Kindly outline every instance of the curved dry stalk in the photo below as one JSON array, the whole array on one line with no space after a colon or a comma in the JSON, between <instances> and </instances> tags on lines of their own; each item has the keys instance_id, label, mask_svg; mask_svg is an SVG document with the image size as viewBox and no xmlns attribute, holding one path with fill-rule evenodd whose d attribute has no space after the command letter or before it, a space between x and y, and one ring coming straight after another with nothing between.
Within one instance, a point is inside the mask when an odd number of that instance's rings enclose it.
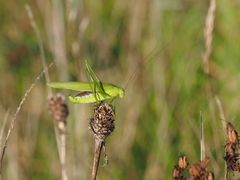
<instances>
[{"instance_id":1,"label":"curved dry stalk","mask_svg":"<svg viewBox=\"0 0 240 180\"><path fill-rule=\"evenodd\" d=\"M37 83L41 77L45 72L48 69L54 64L52 63L51 62L47 69L42 70L40 74L36 77L34 81L31 85L26 91L18 106L14 115L12 118L11 123L6 136L2 150L1 154L0 163L0 174L2 174L3 162L3 160L7 146L8 141L15 124L15 122L20 111L22 107L28 96Z\"/></svg>"},{"instance_id":2,"label":"curved dry stalk","mask_svg":"<svg viewBox=\"0 0 240 180\"><path fill-rule=\"evenodd\" d=\"M101 152L104 144L104 141L100 140L96 138L95 139L95 147L94 158L93 162L92 173L91 180L96 180L98 170L100 159Z\"/></svg>"},{"instance_id":3,"label":"curved dry stalk","mask_svg":"<svg viewBox=\"0 0 240 180\"><path fill-rule=\"evenodd\" d=\"M7 123L7 121L9 114L9 110L7 110L7 111L4 118L0 132L0 147L2 147L2 141L4 133L4 130Z\"/></svg>"}]
</instances>

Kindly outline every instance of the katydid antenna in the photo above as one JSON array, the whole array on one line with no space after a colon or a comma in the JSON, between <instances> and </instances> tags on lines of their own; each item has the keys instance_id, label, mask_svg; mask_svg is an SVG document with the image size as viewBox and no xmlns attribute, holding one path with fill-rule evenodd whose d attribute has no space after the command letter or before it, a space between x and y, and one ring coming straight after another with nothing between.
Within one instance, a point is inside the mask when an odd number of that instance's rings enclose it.
<instances>
[{"instance_id":1,"label":"katydid antenna","mask_svg":"<svg viewBox=\"0 0 240 180\"><path fill-rule=\"evenodd\" d=\"M144 64L146 65L151 62L155 60L152 59L154 58L162 52L173 42L173 37L165 46L159 49L158 48L158 43L151 51L151 52L144 57L145 61L144 59ZM127 77L129 77L126 82L124 88L125 92L126 90L127 89L130 82L133 81L136 76L137 72L140 70L139 66L141 65L137 64L134 69L134 71Z\"/></svg>"}]
</instances>

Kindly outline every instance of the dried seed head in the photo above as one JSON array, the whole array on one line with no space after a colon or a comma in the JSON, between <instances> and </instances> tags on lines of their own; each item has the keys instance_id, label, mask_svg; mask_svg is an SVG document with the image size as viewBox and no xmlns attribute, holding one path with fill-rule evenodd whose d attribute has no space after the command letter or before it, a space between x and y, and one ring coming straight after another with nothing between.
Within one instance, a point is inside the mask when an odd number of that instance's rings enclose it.
<instances>
[{"instance_id":1,"label":"dried seed head","mask_svg":"<svg viewBox=\"0 0 240 180\"><path fill-rule=\"evenodd\" d=\"M234 155L230 154L227 154L224 158L225 162L226 160L227 167L227 171L235 171L240 172L240 159L239 154L232 154Z\"/></svg>"},{"instance_id":2,"label":"dried seed head","mask_svg":"<svg viewBox=\"0 0 240 180\"><path fill-rule=\"evenodd\" d=\"M187 179L183 176L183 172L186 167L187 169L188 164L187 157L184 155L183 155L179 157L178 160L178 164L174 167L173 172L173 178L176 180L183 180Z\"/></svg>"},{"instance_id":3,"label":"dried seed head","mask_svg":"<svg viewBox=\"0 0 240 180\"><path fill-rule=\"evenodd\" d=\"M90 128L93 132L95 137L100 140L103 141L105 141L106 137L110 135L113 131L115 126L114 125L114 121L115 115L114 111L113 106L105 102L101 102L95 106L94 109L94 114L93 118L90 119L90 123L89 124Z\"/></svg>"},{"instance_id":4,"label":"dried seed head","mask_svg":"<svg viewBox=\"0 0 240 180\"><path fill-rule=\"evenodd\" d=\"M206 169L206 168L210 162L210 158L205 158L204 160L194 164L189 168L189 173L191 177L191 178L195 179L193 178L200 178L204 180L208 180L209 173Z\"/></svg>"},{"instance_id":5,"label":"dried seed head","mask_svg":"<svg viewBox=\"0 0 240 180\"><path fill-rule=\"evenodd\" d=\"M193 165L189 168L189 174L193 177L200 177L201 169L200 165L198 163Z\"/></svg>"},{"instance_id":6,"label":"dried seed head","mask_svg":"<svg viewBox=\"0 0 240 180\"><path fill-rule=\"evenodd\" d=\"M178 160L178 166L182 169L183 169L187 168L188 164L188 161L186 156L184 155L182 156L180 156Z\"/></svg>"},{"instance_id":7,"label":"dried seed head","mask_svg":"<svg viewBox=\"0 0 240 180\"><path fill-rule=\"evenodd\" d=\"M227 138L225 146L225 155L224 159L226 163L228 172L231 171L233 172L234 171L240 172L240 157L238 152L239 146L239 139L237 131L234 129L233 125L229 122L227 122L226 130L227 132Z\"/></svg>"},{"instance_id":8,"label":"dried seed head","mask_svg":"<svg viewBox=\"0 0 240 180\"><path fill-rule=\"evenodd\" d=\"M175 165L173 172L173 178L176 180L184 180L183 174L182 173L182 169L180 167L176 166Z\"/></svg>"},{"instance_id":9,"label":"dried seed head","mask_svg":"<svg viewBox=\"0 0 240 180\"><path fill-rule=\"evenodd\" d=\"M233 126L230 122L227 122L226 129L227 135L228 133L229 132L235 130Z\"/></svg>"},{"instance_id":10,"label":"dried seed head","mask_svg":"<svg viewBox=\"0 0 240 180\"><path fill-rule=\"evenodd\" d=\"M227 143L225 145L225 153L231 155L233 155L237 153L237 144L233 143L230 143L228 140Z\"/></svg>"},{"instance_id":11,"label":"dried seed head","mask_svg":"<svg viewBox=\"0 0 240 180\"><path fill-rule=\"evenodd\" d=\"M207 157L205 159L200 162L200 164L201 168L205 169L209 164L210 163L210 159L211 158Z\"/></svg>"},{"instance_id":12,"label":"dried seed head","mask_svg":"<svg viewBox=\"0 0 240 180\"><path fill-rule=\"evenodd\" d=\"M227 135L227 139L225 145L225 152L226 156L225 159L227 163L228 163L227 160L228 158L230 161L228 161L232 163L228 164L226 165L230 167L235 163L233 163L231 162L232 160L240 155L238 155L239 145L239 139L237 131L234 129L233 125L229 122L227 122L226 131ZM229 168L230 170L233 168Z\"/></svg>"},{"instance_id":13,"label":"dried seed head","mask_svg":"<svg viewBox=\"0 0 240 180\"><path fill-rule=\"evenodd\" d=\"M198 178L196 179L203 180L214 180L214 174L211 172L203 171L205 172L202 172L201 176Z\"/></svg>"},{"instance_id":14,"label":"dried seed head","mask_svg":"<svg viewBox=\"0 0 240 180\"><path fill-rule=\"evenodd\" d=\"M228 140L232 143L238 144L238 134L236 130L232 130L228 132Z\"/></svg>"},{"instance_id":15,"label":"dried seed head","mask_svg":"<svg viewBox=\"0 0 240 180\"><path fill-rule=\"evenodd\" d=\"M67 117L69 113L68 107L65 101L65 99L63 95L59 94L55 95L53 95L49 97L48 102L48 106L50 114L52 114L53 118L57 121L57 125L60 132L62 133L66 132Z\"/></svg>"},{"instance_id":16,"label":"dried seed head","mask_svg":"<svg viewBox=\"0 0 240 180\"><path fill-rule=\"evenodd\" d=\"M208 172L208 175L207 180L214 180L214 176L213 172Z\"/></svg>"},{"instance_id":17,"label":"dried seed head","mask_svg":"<svg viewBox=\"0 0 240 180\"><path fill-rule=\"evenodd\" d=\"M234 129L233 125L229 122L227 122L226 129L228 140L229 142L238 144L239 143L238 134L236 130Z\"/></svg>"}]
</instances>

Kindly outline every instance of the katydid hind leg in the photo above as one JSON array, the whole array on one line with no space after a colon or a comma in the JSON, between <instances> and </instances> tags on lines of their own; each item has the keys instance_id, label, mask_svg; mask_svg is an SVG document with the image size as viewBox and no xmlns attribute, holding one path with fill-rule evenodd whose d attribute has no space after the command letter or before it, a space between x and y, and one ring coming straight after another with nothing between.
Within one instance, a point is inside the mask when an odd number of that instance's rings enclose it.
<instances>
[{"instance_id":1,"label":"katydid hind leg","mask_svg":"<svg viewBox=\"0 0 240 180\"><path fill-rule=\"evenodd\" d=\"M108 97L111 97L105 90L102 82L100 80L99 83L100 89L102 93L102 94Z\"/></svg>"}]
</instances>

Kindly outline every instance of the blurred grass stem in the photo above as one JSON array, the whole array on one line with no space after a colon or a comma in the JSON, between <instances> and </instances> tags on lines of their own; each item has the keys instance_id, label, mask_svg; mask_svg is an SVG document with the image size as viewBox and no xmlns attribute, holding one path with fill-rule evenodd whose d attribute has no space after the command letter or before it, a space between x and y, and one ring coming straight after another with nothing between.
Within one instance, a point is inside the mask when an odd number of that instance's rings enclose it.
<instances>
[{"instance_id":1,"label":"blurred grass stem","mask_svg":"<svg viewBox=\"0 0 240 180\"><path fill-rule=\"evenodd\" d=\"M26 10L31 23L31 25L33 28L36 34L37 40L39 46L41 58L42 64L45 71L44 70L45 79L46 77L46 82L49 83L50 81L49 74L47 68L46 58L43 46L43 42L42 40L40 31L38 27L34 18L34 16L32 12L31 7L27 4L26 3L25 8ZM52 94L52 92L51 88L47 86L48 94Z\"/></svg>"},{"instance_id":2,"label":"blurred grass stem","mask_svg":"<svg viewBox=\"0 0 240 180\"><path fill-rule=\"evenodd\" d=\"M2 147L2 140L4 135L4 131L6 124L9 114L9 110L8 110L5 115L3 122L1 125L0 136L0 147Z\"/></svg>"},{"instance_id":3,"label":"blurred grass stem","mask_svg":"<svg viewBox=\"0 0 240 180\"><path fill-rule=\"evenodd\" d=\"M64 133L59 133L58 128L57 130L57 126L54 122L55 136L56 138L58 151L61 165L61 168L62 180L68 180L66 165L66 134Z\"/></svg>"},{"instance_id":4,"label":"blurred grass stem","mask_svg":"<svg viewBox=\"0 0 240 180\"><path fill-rule=\"evenodd\" d=\"M62 134L58 132L56 124L54 124L55 130L55 136L56 138L59 155L61 165L61 169L62 179L64 180L68 180L68 178L66 168L66 135L67 134L63 133ZM50 81L49 74L47 70L46 63L46 58L43 46L43 42L42 40L40 31L37 25L32 12L31 8L28 4L26 5L25 6L26 10L32 26L36 34L39 47L41 55L42 64L44 69L45 69L45 73L44 73L47 83L51 82ZM47 86L48 94L49 97L52 93L52 92L51 88Z\"/></svg>"},{"instance_id":5,"label":"blurred grass stem","mask_svg":"<svg viewBox=\"0 0 240 180\"><path fill-rule=\"evenodd\" d=\"M223 131L225 131L227 125L223 109L222 104L218 96L215 96L215 99L217 106L219 112L220 118L222 122ZM225 180L227 179L227 173L228 175L227 170L227 166L225 163Z\"/></svg>"}]
</instances>

